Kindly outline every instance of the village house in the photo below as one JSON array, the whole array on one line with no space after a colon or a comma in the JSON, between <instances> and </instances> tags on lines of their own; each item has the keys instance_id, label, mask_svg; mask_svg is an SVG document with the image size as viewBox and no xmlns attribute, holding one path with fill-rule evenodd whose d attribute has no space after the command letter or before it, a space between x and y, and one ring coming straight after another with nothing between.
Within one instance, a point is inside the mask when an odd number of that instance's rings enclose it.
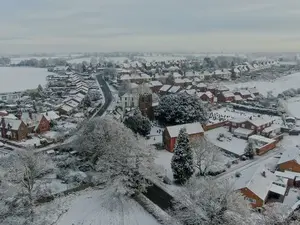
<instances>
[{"instance_id":1,"label":"village house","mask_svg":"<svg viewBox=\"0 0 300 225\"><path fill-rule=\"evenodd\" d=\"M207 90L207 85L203 83L200 83L196 85L196 89L200 91L201 92L206 92Z\"/></svg>"},{"instance_id":2,"label":"village house","mask_svg":"<svg viewBox=\"0 0 300 225\"><path fill-rule=\"evenodd\" d=\"M236 95L240 95L243 99L247 99L252 97L251 93L247 90L237 90L239 91L235 91L234 94Z\"/></svg>"},{"instance_id":3,"label":"village house","mask_svg":"<svg viewBox=\"0 0 300 225\"><path fill-rule=\"evenodd\" d=\"M26 125L22 120L16 119L11 119L3 118L2 117L0 127L1 125L1 137L3 138L7 138L16 141L20 141L27 138L28 132L27 126Z\"/></svg>"},{"instance_id":4,"label":"village house","mask_svg":"<svg viewBox=\"0 0 300 225\"><path fill-rule=\"evenodd\" d=\"M282 202L287 191L287 187L286 182L279 182L275 174L263 167L253 166L242 172L241 176L237 177L234 183L234 188L236 191L240 191L247 201L248 200L253 208L262 207L270 197L279 199L278 200Z\"/></svg>"},{"instance_id":5,"label":"village house","mask_svg":"<svg viewBox=\"0 0 300 225\"><path fill-rule=\"evenodd\" d=\"M159 93L159 94L163 95L168 93L168 90L173 86L169 85L164 85L160 88Z\"/></svg>"},{"instance_id":6,"label":"village house","mask_svg":"<svg viewBox=\"0 0 300 225\"><path fill-rule=\"evenodd\" d=\"M251 130L255 131L254 132L254 134L260 134L262 130L263 130L268 127L270 127L273 123L273 121L271 120L267 120L259 118L255 119L251 119L253 120L247 119L233 119L229 121L229 131L231 132L235 129L239 127Z\"/></svg>"},{"instance_id":7,"label":"village house","mask_svg":"<svg viewBox=\"0 0 300 225\"><path fill-rule=\"evenodd\" d=\"M232 92L228 91L223 91L225 92L221 92L218 96L218 102L233 102L235 100L235 96Z\"/></svg>"},{"instance_id":8,"label":"village house","mask_svg":"<svg viewBox=\"0 0 300 225\"><path fill-rule=\"evenodd\" d=\"M300 187L300 173L289 171L288 172L287 170L283 172L279 171L275 171L275 175L280 178L287 179L287 186L290 187Z\"/></svg>"},{"instance_id":9,"label":"village house","mask_svg":"<svg viewBox=\"0 0 300 225\"><path fill-rule=\"evenodd\" d=\"M275 148L277 143L277 141L273 139L267 138L263 136L259 135L251 135L248 139L248 141L254 144L255 150L257 155L261 155L264 154L269 151Z\"/></svg>"},{"instance_id":10,"label":"village house","mask_svg":"<svg viewBox=\"0 0 300 225\"><path fill-rule=\"evenodd\" d=\"M291 148L287 150L282 153L281 157L278 162L278 169L283 172L287 170L288 171L290 171L300 173L300 149L296 147L295 148Z\"/></svg>"},{"instance_id":11,"label":"village house","mask_svg":"<svg viewBox=\"0 0 300 225\"><path fill-rule=\"evenodd\" d=\"M59 115L71 115L74 110L73 107L72 107L68 105L64 104L60 106L57 108L57 110L59 113Z\"/></svg>"},{"instance_id":12,"label":"village house","mask_svg":"<svg viewBox=\"0 0 300 225\"><path fill-rule=\"evenodd\" d=\"M173 94L178 93L181 89L181 87L179 86L172 86L168 91L169 94Z\"/></svg>"},{"instance_id":13,"label":"village house","mask_svg":"<svg viewBox=\"0 0 300 225\"><path fill-rule=\"evenodd\" d=\"M152 92L156 93L160 92L159 91L163 85L160 81L150 81L149 86L152 91Z\"/></svg>"},{"instance_id":14,"label":"village house","mask_svg":"<svg viewBox=\"0 0 300 225\"><path fill-rule=\"evenodd\" d=\"M166 127L163 133L163 143L165 147L168 151L173 152L180 129L185 128L186 128L186 131L189 136L190 140L196 138L200 137L204 135L204 131L200 123L191 123L187 124L171 126Z\"/></svg>"},{"instance_id":15,"label":"village house","mask_svg":"<svg viewBox=\"0 0 300 225\"><path fill-rule=\"evenodd\" d=\"M38 134L50 131L50 121L42 114L38 114L30 112L23 112L21 116L21 120L26 124L28 131L28 133L38 133Z\"/></svg>"},{"instance_id":16,"label":"village house","mask_svg":"<svg viewBox=\"0 0 300 225\"><path fill-rule=\"evenodd\" d=\"M124 112L126 108L133 108L138 107L138 102L139 98L137 93L126 93L122 96L121 97L121 106L123 110Z\"/></svg>"},{"instance_id":17,"label":"village house","mask_svg":"<svg viewBox=\"0 0 300 225\"><path fill-rule=\"evenodd\" d=\"M207 91L203 93L201 92L197 93L197 95L201 100L206 102L213 103L214 101L214 95L209 91Z\"/></svg>"}]
</instances>

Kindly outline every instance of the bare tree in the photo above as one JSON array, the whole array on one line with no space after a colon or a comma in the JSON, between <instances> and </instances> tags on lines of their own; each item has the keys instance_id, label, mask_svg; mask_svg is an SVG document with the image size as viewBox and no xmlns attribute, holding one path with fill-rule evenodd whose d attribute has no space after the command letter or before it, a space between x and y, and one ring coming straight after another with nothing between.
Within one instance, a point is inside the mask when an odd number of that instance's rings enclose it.
<instances>
[{"instance_id":1,"label":"bare tree","mask_svg":"<svg viewBox=\"0 0 300 225\"><path fill-rule=\"evenodd\" d=\"M144 139L137 135L133 134L133 132L122 124L110 117L105 117L103 118L95 118L85 123L82 130L75 141L74 144L75 149L85 158L98 174L99 179L106 183L127 194L132 194L137 191L144 191L148 183L146 179L153 175L153 169L154 159L152 155L152 148L146 144Z\"/></svg>"},{"instance_id":2,"label":"bare tree","mask_svg":"<svg viewBox=\"0 0 300 225\"><path fill-rule=\"evenodd\" d=\"M195 165L196 167L199 171L199 175L201 176L205 176L212 170L216 171L214 170L218 169L223 162L222 161L222 154L218 148L210 142L204 137L201 137L191 141L191 146L194 152L195 156Z\"/></svg>"},{"instance_id":3,"label":"bare tree","mask_svg":"<svg viewBox=\"0 0 300 225\"><path fill-rule=\"evenodd\" d=\"M178 220L184 224L191 225L199 224L200 225L214 225L218 224L229 225L242 225L250 224L248 220L250 213L250 207L249 205L241 194L233 191L231 184L227 182L217 183L216 181L205 179L204 178L199 180L194 179L187 183L185 188L177 195L180 203L176 203L173 212L171 212Z\"/></svg>"},{"instance_id":4,"label":"bare tree","mask_svg":"<svg viewBox=\"0 0 300 225\"><path fill-rule=\"evenodd\" d=\"M5 179L9 182L11 182L20 187L19 194L21 198L28 203L28 207L30 214L31 221L33 221L34 215L34 203L35 197L34 190L38 188L36 184L38 179L39 179L44 175L48 173L53 171L54 166L51 160L45 155L38 155L34 154L30 149L25 151L19 151L14 158L13 161L8 169L7 173L5 175Z\"/></svg>"}]
</instances>

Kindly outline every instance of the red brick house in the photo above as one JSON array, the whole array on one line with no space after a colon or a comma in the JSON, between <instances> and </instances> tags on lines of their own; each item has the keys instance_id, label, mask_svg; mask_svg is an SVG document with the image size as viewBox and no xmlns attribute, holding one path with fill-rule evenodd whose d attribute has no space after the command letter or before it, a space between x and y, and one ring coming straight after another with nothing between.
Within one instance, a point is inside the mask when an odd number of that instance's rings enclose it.
<instances>
[{"instance_id":1,"label":"red brick house","mask_svg":"<svg viewBox=\"0 0 300 225\"><path fill-rule=\"evenodd\" d=\"M189 124L185 124L181 125L171 126L166 127L163 133L163 143L165 147L168 151L173 152L180 129L185 128L188 134L190 139L199 137L204 135L204 131L201 124L199 123L191 123Z\"/></svg>"},{"instance_id":2,"label":"red brick house","mask_svg":"<svg viewBox=\"0 0 300 225\"><path fill-rule=\"evenodd\" d=\"M300 173L300 149L298 148L292 148L285 151L283 153L279 161L278 162L278 167L280 171L284 171L286 170L294 172Z\"/></svg>"},{"instance_id":3,"label":"red brick house","mask_svg":"<svg viewBox=\"0 0 300 225\"><path fill-rule=\"evenodd\" d=\"M234 128L238 128L239 127L251 130L254 130L255 135L256 134L260 134L262 130L263 130L267 127L270 127L273 123L273 121L261 119L259 118L257 119L252 119L254 120L247 119L249 120L243 119L238 119L230 120L229 123L229 131L232 132Z\"/></svg>"},{"instance_id":4,"label":"red brick house","mask_svg":"<svg viewBox=\"0 0 300 225\"><path fill-rule=\"evenodd\" d=\"M28 132L28 130L26 125L22 120L16 119L6 119L2 118L0 128L1 126L1 134L2 138L7 138L16 141L20 141L27 138Z\"/></svg>"},{"instance_id":5,"label":"red brick house","mask_svg":"<svg viewBox=\"0 0 300 225\"><path fill-rule=\"evenodd\" d=\"M235 100L235 96L232 92L228 91L223 91L225 92L221 92L218 96L218 102L233 102Z\"/></svg>"},{"instance_id":6,"label":"red brick house","mask_svg":"<svg viewBox=\"0 0 300 225\"><path fill-rule=\"evenodd\" d=\"M271 195L277 195L284 198L288 187L283 184L278 184L278 179L273 173L266 169L262 167L257 168L257 166L253 166L242 172L241 177L236 178L234 185L235 191L240 191L247 201L248 200L253 208L260 207L264 205Z\"/></svg>"},{"instance_id":7,"label":"red brick house","mask_svg":"<svg viewBox=\"0 0 300 225\"><path fill-rule=\"evenodd\" d=\"M43 133L49 131L50 131L50 122L43 114L38 121L38 122L35 127L35 133L39 133L37 134Z\"/></svg>"},{"instance_id":8,"label":"red brick house","mask_svg":"<svg viewBox=\"0 0 300 225\"><path fill-rule=\"evenodd\" d=\"M205 92L204 93L202 92L197 93L197 96L203 101L204 101L212 103L214 102L214 95L209 91Z\"/></svg>"},{"instance_id":9,"label":"red brick house","mask_svg":"<svg viewBox=\"0 0 300 225\"><path fill-rule=\"evenodd\" d=\"M48 131L50 131L50 122L48 118L45 115L41 114L37 114L29 112L26 112L22 114L22 119L27 126L28 127L28 131L32 133L37 133L39 134Z\"/></svg>"}]
</instances>

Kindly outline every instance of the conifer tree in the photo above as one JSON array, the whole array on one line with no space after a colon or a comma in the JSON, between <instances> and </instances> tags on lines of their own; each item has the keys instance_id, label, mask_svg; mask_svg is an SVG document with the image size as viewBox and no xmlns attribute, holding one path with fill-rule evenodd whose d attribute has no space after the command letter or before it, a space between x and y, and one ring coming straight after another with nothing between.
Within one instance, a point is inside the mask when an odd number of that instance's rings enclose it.
<instances>
[{"instance_id":1,"label":"conifer tree","mask_svg":"<svg viewBox=\"0 0 300 225\"><path fill-rule=\"evenodd\" d=\"M194 173L193 160L193 154L190 146L189 139L188 135L185 128L182 128L179 133L174 151L174 155L173 155L171 163L171 167L173 172L173 176L176 183L182 184L186 183L193 174Z\"/></svg>"}]
</instances>

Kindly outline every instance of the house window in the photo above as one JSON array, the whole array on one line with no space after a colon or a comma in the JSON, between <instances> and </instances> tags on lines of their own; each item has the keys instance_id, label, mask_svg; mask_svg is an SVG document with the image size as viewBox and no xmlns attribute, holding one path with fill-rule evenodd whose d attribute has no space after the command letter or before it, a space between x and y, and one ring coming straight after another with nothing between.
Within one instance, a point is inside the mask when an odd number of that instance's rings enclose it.
<instances>
[{"instance_id":1,"label":"house window","mask_svg":"<svg viewBox=\"0 0 300 225\"><path fill-rule=\"evenodd\" d=\"M245 128L245 124L242 124L242 128Z\"/></svg>"},{"instance_id":2,"label":"house window","mask_svg":"<svg viewBox=\"0 0 300 225\"><path fill-rule=\"evenodd\" d=\"M237 126L237 124L236 123L232 123L232 126Z\"/></svg>"},{"instance_id":3,"label":"house window","mask_svg":"<svg viewBox=\"0 0 300 225\"><path fill-rule=\"evenodd\" d=\"M251 129L254 130L256 128L253 126L251 126Z\"/></svg>"},{"instance_id":4,"label":"house window","mask_svg":"<svg viewBox=\"0 0 300 225\"><path fill-rule=\"evenodd\" d=\"M125 102L125 107L127 107L127 102Z\"/></svg>"},{"instance_id":5,"label":"house window","mask_svg":"<svg viewBox=\"0 0 300 225\"><path fill-rule=\"evenodd\" d=\"M7 100L7 96L2 96L2 100Z\"/></svg>"},{"instance_id":6,"label":"house window","mask_svg":"<svg viewBox=\"0 0 300 225\"><path fill-rule=\"evenodd\" d=\"M127 101L127 97L123 98L126 100L124 101Z\"/></svg>"}]
</instances>

